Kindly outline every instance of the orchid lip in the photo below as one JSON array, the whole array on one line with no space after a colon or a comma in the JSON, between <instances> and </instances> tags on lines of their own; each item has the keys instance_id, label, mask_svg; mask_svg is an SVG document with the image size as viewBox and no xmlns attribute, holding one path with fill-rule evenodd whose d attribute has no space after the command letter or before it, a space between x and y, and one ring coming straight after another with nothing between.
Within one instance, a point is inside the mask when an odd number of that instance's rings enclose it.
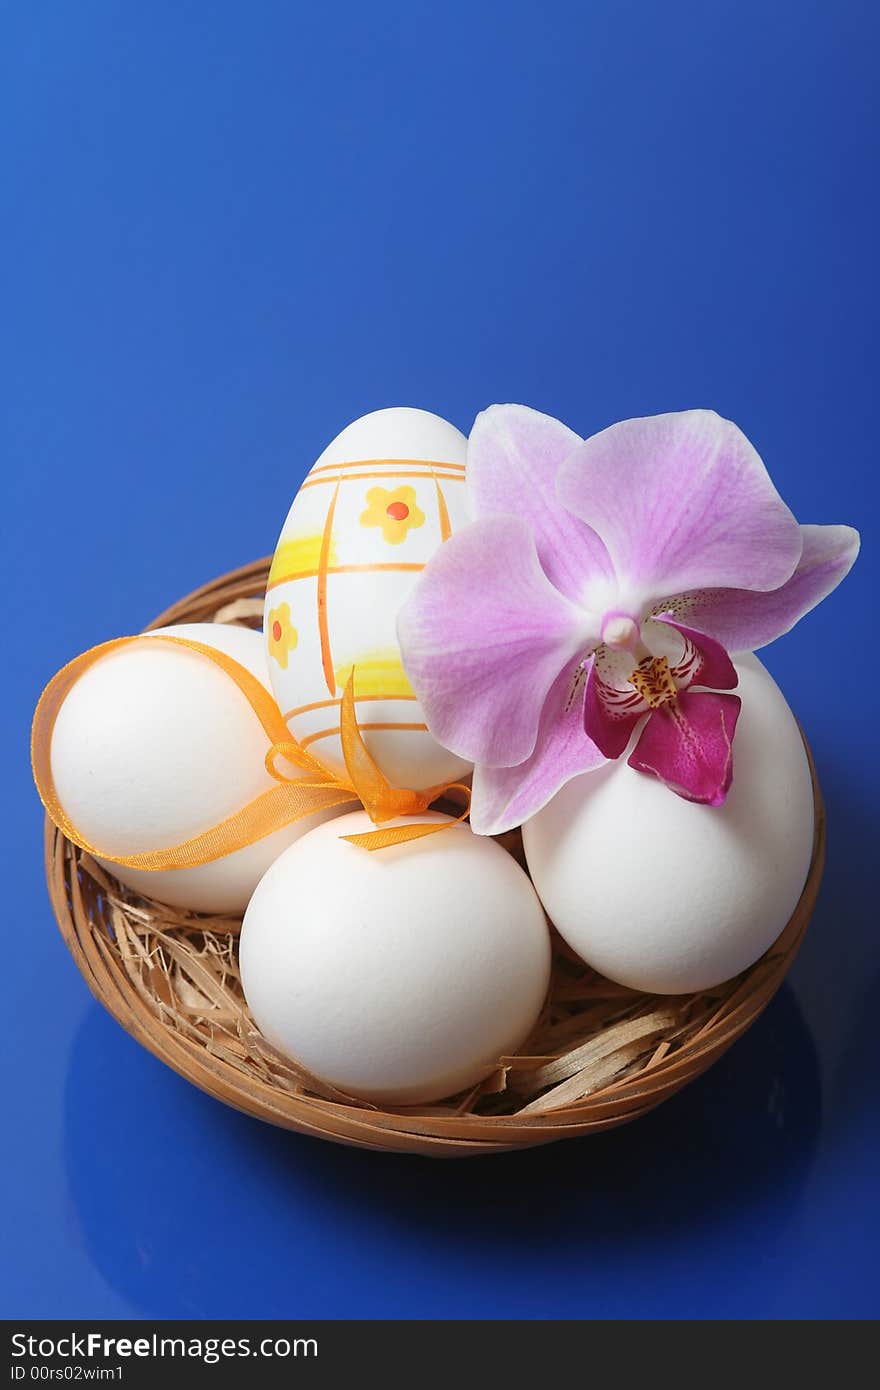
<instances>
[{"instance_id":1,"label":"orchid lip","mask_svg":"<svg viewBox=\"0 0 880 1390\"><path fill-rule=\"evenodd\" d=\"M639 663L638 667L630 675L630 684L634 687L650 709L655 710L674 702L678 693L677 681L666 656L650 656Z\"/></svg>"}]
</instances>

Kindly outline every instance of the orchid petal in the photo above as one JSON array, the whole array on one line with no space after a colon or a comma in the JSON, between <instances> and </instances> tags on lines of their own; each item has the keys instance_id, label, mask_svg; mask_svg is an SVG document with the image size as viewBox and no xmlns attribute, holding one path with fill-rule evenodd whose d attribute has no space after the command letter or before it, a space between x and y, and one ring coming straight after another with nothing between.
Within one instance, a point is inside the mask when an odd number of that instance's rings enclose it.
<instances>
[{"instance_id":1,"label":"orchid petal","mask_svg":"<svg viewBox=\"0 0 880 1390\"><path fill-rule=\"evenodd\" d=\"M604 678L599 661L593 659L590 664L586 684L583 714L583 730L588 740L594 743L608 759L618 758L625 750L635 726L648 707L645 701L628 681L613 682ZM636 662L630 657L628 663L631 669Z\"/></svg>"},{"instance_id":2,"label":"orchid petal","mask_svg":"<svg viewBox=\"0 0 880 1390\"><path fill-rule=\"evenodd\" d=\"M564 594L588 608L600 608L613 582L613 572L607 552L599 537L561 505L556 494L556 477L563 462L583 440L558 420L521 405L494 405L477 416L467 442L467 487L475 517L506 514L524 517L531 524L541 564L550 581Z\"/></svg>"},{"instance_id":3,"label":"orchid petal","mask_svg":"<svg viewBox=\"0 0 880 1390\"><path fill-rule=\"evenodd\" d=\"M558 474L557 491L564 506L599 534L607 548L620 584L619 604L626 610L642 611L663 595L698 588L734 586L765 591L777 588L791 577L802 550L797 522L776 491L757 452L737 426L706 409L622 421L589 438L575 449Z\"/></svg>"},{"instance_id":4,"label":"orchid petal","mask_svg":"<svg viewBox=\"0 0 880 1390\"><path fill-rule=\"evenodd\" d=\"M692 684L721 690L734 688L738 682L738 675L729 655L723 646L712 638L701 632L675 621L669 613L657 615L645 625L645 636L653 650L657 650L660 644L651 640L648 634L658 630L653 628L653 623L661 623L678 634L683 643L683 652L670 663L672 674L678 685L686 688Z\"/></svg>"},{"instance_id":5,"label":"orchid petal","mask_svg":"<svg viewBox=\"0 0 880 1390\"><path fill-rule=\"evenodd\" d=\"M540 565L529 524L520 518L501 516L474 521L457 532L436 551L398 616L398 635L406 672L422 705L430 731L445 747L473 762L510 766L520 764L533 753L544 702L561 669L593 641L583 614L553 587Z\"/></svg>"},{"instance_id":6,"label":"orchid petal","mask_svg":"<svg viewBox=\"0 0 880 1390\"><path fill-rule=\"evenodd\" d=\"M747 589L723 588L683 594L668 605L677 617L682 615L719 641L730 651L737 652L758 649L787 632L839 584L854 563L859 550L859 533L852 528L841 525L805 525L800 528L803 544L801 559L792 576L780 587L770 592L757 593Z\"/></svg>"},{"instance_id":7,"label":"orchid petal","mask_svg":"<svg viewBox=\"0 0 880 1390\"><path fill-rule=\"evenodd\" d=\"M631 767L654 776L686 800L717 806L723 802L732 782L733 770L733 738L741 704L739 696L709 692L683 692L673 701L654 711L648 721L628 762Z\"/></svg>"},{"instance_id":8,"label":"orchid petal","mask_svg":"<svg viewBox=\"0 0 880 1390\"><path fill-rule=\"evenodd\" d=\"M532 756L516 767L489 767L479 763L474 772L470 819L471 827L477 834L495 835L519 825L542 809L561 788L575 776L592 770L606 761L602 754L583 732L583 683L577 680L577 667L568 666L561 671L549 693L542 712L535 749Z\"/></svg>"}]
</instances>

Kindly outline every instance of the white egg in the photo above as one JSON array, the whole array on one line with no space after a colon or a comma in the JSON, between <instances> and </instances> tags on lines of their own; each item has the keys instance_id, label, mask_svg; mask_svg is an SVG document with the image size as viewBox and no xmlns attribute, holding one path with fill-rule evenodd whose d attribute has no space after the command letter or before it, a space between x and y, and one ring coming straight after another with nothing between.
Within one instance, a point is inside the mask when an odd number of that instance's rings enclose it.
<instances>
[{"instance_id":1,"label":"white egg","mask_svg":"<svg viewBox=\"0 0 880 1390\"><path fill-rule=\"evenodd\" d=\"M55 723L51 746L51 772L62 807L85 838L110 854L129 855L179 844L211 827L275 784L264 768L268 737L238 688L223 671L198 654L158 642L143 642L112 652L88 669L64 699ZM101 861L110 873L135 890L166 903L204 912L241 913L267 866L298 837L338 812L331 810L316 813L216 861L188 869L146 871ZM210 645L240 662L269 690L263 634L225 624L176 625L160 631Z\"/></svg>"},{"instance_id":2,"label":"white egg","mask_svg":"<svg viewBox=\"0 0 880 1390\"><path fill-rule=\"evenodd\" d=\"M502 1055L515 1051L530 1032L542 1008L550 977L550 943L544 913L527 876L501 847L461 826L372 853L339 837L373 828L364 812L355 812L311 832L285 852L263 877L245 913L240 944L240 967L245 996L255 1021L269 1041L316 1076L349 1093L390 1104L422 1103L455 1093L487 1076ZM449 820L431 812L415 820Z\"/></svg>"},{"instance_id":3,"label":"white egg","mask_svg":"<svg viewBox=\"0 0 880 1390\"><path fill-rule=\"evenodd\" d=\"M530 875L552 921L575 952L604 976L640 991L676 994L712 987L736 975L760 957L786 926L804 887L812 856L814 808L810 770L798 726L779 688L754 656L736 658L742 708L735 736L733 785L723 806L715 808L684 801L653 778L628 767L624 758L572 780L522 830Z\"/></svg>"},{"instance_id":4,"label":"white egg","mask_svg":"<svg viewBox=\"0 0 880 1390\"><path fill-rule=\"evenodd\" d=\"M434 415L411 407L379 410L348 425L318 458L294 500L279 539L269 576L265 614L265 629L273 691L293 734L336 771L344 768L338 728L342 692L354 666L357 717L366 741L391 783L420 789L461 777L470 766L440 746L427 731L424 716L404 671L396 636L397 615L429 557L448 536L468 519L465 480L466 439L454 426Z\"/></svg>"}]
</instances>

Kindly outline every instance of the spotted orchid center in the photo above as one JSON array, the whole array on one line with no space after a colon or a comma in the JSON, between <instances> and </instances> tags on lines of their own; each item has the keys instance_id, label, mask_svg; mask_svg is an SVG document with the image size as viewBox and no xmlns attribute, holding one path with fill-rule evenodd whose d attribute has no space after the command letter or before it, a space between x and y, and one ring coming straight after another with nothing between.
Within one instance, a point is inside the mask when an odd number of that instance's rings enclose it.
<instances>
[{"instance_id":1,"label":"spotted orchid center","mask_svg":"<svg viewBox=\"0 0 880 1390\"><path fill-rule=\"evenodd\" d=\"M677 694L677 687L666 656L649 657L639 663L638 667L631 673L629 680L651 710L655 710L673 701Z\"/></svg>"},{"instance_id":2,"label":"spotted orchid center","mask_svg":"<svg viewBox=\"0 0 880 1390\"><path fill-rule=\"evenodd\" d=\"M390 503L386 508L386 514L392 519L396 521L403 521L407 519L409 515L409 507L403 502L398 500Z\"/></svg>"},{"instance_id":3,"label":"spotted orchid center","mask_svg":"<svg viewBox=\"0 0 880 1390\"><path fill-rule=\"evenodd\" d=\"M634 650L640 638L640 630L638 622L627 614L615 613L607 616L602 626L601 633L602 642L607 646L617 650Z\"/></svg>"}]
</instances>

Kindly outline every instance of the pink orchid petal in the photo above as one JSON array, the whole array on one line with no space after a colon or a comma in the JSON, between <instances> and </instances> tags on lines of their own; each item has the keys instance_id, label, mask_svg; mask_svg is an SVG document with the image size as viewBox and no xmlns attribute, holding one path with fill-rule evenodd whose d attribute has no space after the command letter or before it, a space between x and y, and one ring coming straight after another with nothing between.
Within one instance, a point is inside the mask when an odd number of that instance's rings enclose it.
<instances>
[{"instance_id":1,"label":"pink orchid petal","mask_svg":"<svg viewBox=\"0 0 880 1390\"><path fill-rule=\"evenodd\" d=\"M803 544L800 561L792 576L780 587L770 592L758 593L746 589L724 588L684 594L668 605L677 617L682 615L722 643L729 651L738 652L758 649L787 632L839 584L852 566L858 554L860 541L858 531L843 525L805 525L800 528Z\"/></svg>"},{"instance_id":2,"label":"pink orchid petal","mask_svg":"<svg viewBox=\"0 0 880 1390\"><path fill-rule=\"evenodd\" d=\"M653 622L660 623L678 633L684 644L684 652L672 666L672 673L678 686L686 688L692 684L721 690L734 688L738 682L738 675L728 653L722 645L704 633L675 621L669 613L657 615L645 625L647 642L651 645L649 633Z\"/></svg>"},{"instance_id":3,"label":"pink orchid petal","mask_svg":"<svg viewBox=\"0 0 880 1390\"><path fill-rule=\"evenodd\" d=\"M583 727L587 738L597 746L607 759L619 758L626 748L635 725L649 706L629 682L613 683L603 677L600 661L591 660L587 676L583 712ZM635 658L629 658L630 669L635 663Z\"/></svg>"},{"instance_id":4,"label":"pink orchid petal","mask_svg":"<svg viewBox=\"0 0 880 1390\"><path fill-rule=\"evenodd\" d=\"M456 754L474 762L508 766L520 764L533 753L544 702L561 669L594 641L582 613L553 587L540 566L530 527L524 519L502 516L474 521L453 535L433 556L398 617L398 636L405 667L433 735Z\"/></svg>"},{"instance_id":5,"label":"pink orchid petal","mask_svg":"<svg viewBox=\"0 0 880 1390\"><path fill-rule=\"evenodd\" d=\"M515 767L490 767L480 764L474 770L470 822L477 834L495 835L519 825L542 809L563 785L577 775L594 769L605 761L601 751L584 735L583 716L584 684L574 679L577 669L569 665L561 672L549 693L542 712L535 749L530 758Z\"/></svg>"},{"instance_id":6,"label":"pink orchid petal","mask_svg":"<svg viewBox=\"0 0 880 1390\"><path fill-rule=\"evenodd\" d=\"M494 405L477 416L468 440L467 461L468 490L475 517L506 514L524 517L531 525L542 567L553 584L564 594L588 608L599 608L613 581L613 572L606 549L597 535L563 508L556 495L556 477L563 462L583 440L558 420L521 405Z\"/></svg>"},{"instance_id":7,"label":"pink orchid petal","mask_svg":"<svg viewBox=\"0 0 880 1390\"><path fill-rule=\"evenodd\" d=\"M736 425L705 409L623 421L586 440L573 451L558 475L558 495L565 507L598 533L607 548L620 584L620 606L628 611L642 611L661 596L698 588L732 586L771 591L790 578L801 554L801 537L796 521L776 491L757 452Z\"/></svg>"},{"instance_id":8,"label":"pink orchid petal","mask_svg":"<svg viewBox=\"0 0 880 1390\"><path fill-rule=\"evenodd\" d=\"M653 711L627 763L634 768L654 776L686 800L717 806L724 801L733 778L733 739L741 704L739 696L707 692L682 692L673 702Z\"/></svg>"}]
</instances>

